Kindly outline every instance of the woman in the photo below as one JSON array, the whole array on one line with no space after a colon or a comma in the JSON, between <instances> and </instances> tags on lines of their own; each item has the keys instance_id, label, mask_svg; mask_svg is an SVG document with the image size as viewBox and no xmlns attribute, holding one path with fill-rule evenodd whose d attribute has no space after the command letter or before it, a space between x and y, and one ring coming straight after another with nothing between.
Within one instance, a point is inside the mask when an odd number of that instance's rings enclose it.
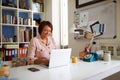
<instances>
[{"instance_id":1,"label":"woman","mask_svg":"<svg viewBox=\"0 0 120 80\"><path fill-rule=\"evenodd\" d=\"M31 39L28 49L28 63L31 64L43 64L47 65L49 62L50 55L50 51L53 49L57 49L56 48L55 42L51 35L53 30L53 28L52 24L48 21L42 21L40 24L38 29L39 35L38 35L32 39Z\"/></svg>"}]
</instances>

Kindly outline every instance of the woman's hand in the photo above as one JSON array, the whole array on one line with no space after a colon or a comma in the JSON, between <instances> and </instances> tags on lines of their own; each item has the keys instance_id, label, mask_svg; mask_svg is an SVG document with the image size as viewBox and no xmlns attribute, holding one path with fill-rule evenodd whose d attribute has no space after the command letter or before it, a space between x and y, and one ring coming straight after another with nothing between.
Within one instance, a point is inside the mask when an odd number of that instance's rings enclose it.
<instances>
[{"instance_id":1,"label":"woman's hand","mask_svg":"<svg viewBox=\"0 0 120 80\"><path fill-rule=\"evenodd\" d=\"M41 64L48 65L50 56L50 54L44 54L40 51L37 51L35 55L35 57L38 59L34 60L34 64Z\"/></svg>"},{"instance_id":2,"label":"woman's hand","mask_svg":"<svg viewBox=\"0 0 120 80\"><path fill-rule=\"evenodd\" d=\"M49 64L49 60L48 59L43 57L44 58L39 58L34 61L34 64L41 64L48 65Z\"/></svg>"},{"instance_id":3,"label":"woman's hand","mask_svg":"<svg viewBox=\"0 0 120 80\"><path fill-rule=\"evenodd\" d=\"M34 59L28 58L27 61L28 63L26 64L30 65L34 64Z\"/></svg>"}]
</instances>

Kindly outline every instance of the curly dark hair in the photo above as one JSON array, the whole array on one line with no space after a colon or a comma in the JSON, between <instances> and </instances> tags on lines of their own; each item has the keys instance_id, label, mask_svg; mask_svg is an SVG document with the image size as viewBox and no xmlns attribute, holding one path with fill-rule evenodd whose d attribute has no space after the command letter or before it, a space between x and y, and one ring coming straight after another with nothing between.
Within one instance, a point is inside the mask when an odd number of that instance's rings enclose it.
<instances>
[{"instance_id":1,"label":"curly dark hair","mask_svg":"<svg viewBox=\"0 0 120 80\"><path fill-rule=\"evenodd\" d=\"M40 24L38 28L38 29L39 34L41 34L43 30L43 29L45 26L49 26L51 29L51 34L53 30L53 24L52 26L51 22L47 21L43 21L41 22L40 23Z\"/></svg>"}]
</instances>

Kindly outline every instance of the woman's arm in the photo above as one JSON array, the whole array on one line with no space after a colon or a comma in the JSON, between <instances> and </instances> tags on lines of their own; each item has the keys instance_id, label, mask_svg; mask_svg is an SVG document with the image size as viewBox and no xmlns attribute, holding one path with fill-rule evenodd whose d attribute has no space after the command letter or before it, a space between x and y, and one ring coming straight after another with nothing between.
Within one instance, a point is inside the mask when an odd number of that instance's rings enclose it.
<instances>
[{"instance_id":1,"label":"woman's arm","mask_svg":"<svg viewBox=\"0 0 120 80\"><path fill-rule=\"evenodd\" d=\"M36 58L38 59L34 60L34 64L43 64L48 65L50 56L50 54L45 54L40 52L42 51L37 51L36 55L38 57Z\"/></svg>"},{"instance_id":2,"label":"woman's arm","mask_svg":"<svg viewBox=\"0 0 120 80\"><path fill-rule=\"evenodd\" d=\"M39 58L35 60L34 63L35 64L41 64L48 65L49 64L49 60L45 58Z\"/></svg>"},{"instance_id":3,"label":"woman's arm","mask_svg":"<svg viewBox=\"0 0 120 80\"><path fill-rule=\"evenodd\" d=\"M35 39L31 39L31 40L28 47L28 52L27 56L28 64L34 64L34 60L38 58L35 57L36 46L35 43Z\"/></svg>"}]
</instances>

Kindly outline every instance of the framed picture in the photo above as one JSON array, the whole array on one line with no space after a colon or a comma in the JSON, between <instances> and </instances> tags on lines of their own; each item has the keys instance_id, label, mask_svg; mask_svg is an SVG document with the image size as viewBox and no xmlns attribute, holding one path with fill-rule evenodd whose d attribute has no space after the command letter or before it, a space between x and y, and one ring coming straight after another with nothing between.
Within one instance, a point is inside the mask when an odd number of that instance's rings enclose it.
<instances>
[{"instance_id":1,"label":"framed picture","mask_svg":"<svg viewBox=\"0 0 120 80\"><path fill-rule=\"evenodd\" d=\"M83 7L94 4L100 2L105 1L107 0L76 0L76 8L80 8Z\"/></svg>"}]
</instances>

